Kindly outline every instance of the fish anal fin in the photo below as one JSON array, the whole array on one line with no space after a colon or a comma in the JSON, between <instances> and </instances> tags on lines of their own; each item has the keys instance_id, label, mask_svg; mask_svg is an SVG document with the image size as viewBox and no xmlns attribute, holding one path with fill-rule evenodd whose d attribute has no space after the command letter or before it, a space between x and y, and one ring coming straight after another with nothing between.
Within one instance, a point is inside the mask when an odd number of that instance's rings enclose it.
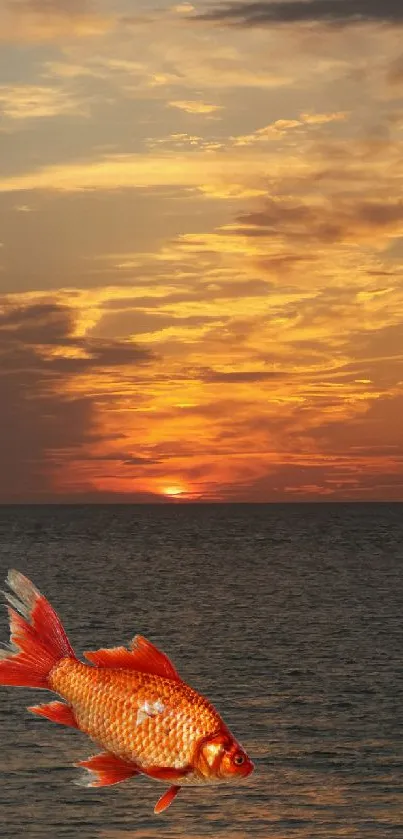
<instances>
[{"instance_id":1,"label":"fish anal fin","mask_svg":"<svg viewBox=\"0 0 403 839\"><path fill-rule=\"evenodd\" d=\"M170 660L163 652L159 650L150 642L142 636L137 636L133 639L130 650L123 647L117 647L109 649L102 649L95 651L89 651L84 653L85 657L98 667L103 667L117 669L132 669L141 672L155 675L172 680L181 681L181 680L174 666Z\"/></svg>"},{"instance_id":2,"label":"fish anal fin","mask_svg":"<svg viewBox=\"0 0 403 839\"><path fill-rule=\"evenodd\" d=\"M134 763L130 763L110 753L104 752L93 756L83 761L77 762L74 766L86 769L92 775L84 785L91 787L100 787L113 785L124 781L131 777L138 775L140 771Z\"/></svg>"},{"instance_id":3,"label":"fish anal fin","mask_svg":"<svg viewBox=\"0 0 403 839\"><path fill-rule=\"evenodd\" d=\"M59 701L52 701L52 702L35 706L28 707L27 710L34 714L44 717L56 723L75 728L79 728L78 724L73 711L69 705Z\"/></svg>"},{"instance_id":4,"label":"fish anal fin","mask_svg":"<svg viewBox=\"0 0 403 839\"><path fill-rule=\"evenodd\" d=\"M163 794L157 802L154 808L154 813L159 814L169 807L172 802L180 791L181 787L176 785L173 785Z\"/></svg>"}]
</instances>

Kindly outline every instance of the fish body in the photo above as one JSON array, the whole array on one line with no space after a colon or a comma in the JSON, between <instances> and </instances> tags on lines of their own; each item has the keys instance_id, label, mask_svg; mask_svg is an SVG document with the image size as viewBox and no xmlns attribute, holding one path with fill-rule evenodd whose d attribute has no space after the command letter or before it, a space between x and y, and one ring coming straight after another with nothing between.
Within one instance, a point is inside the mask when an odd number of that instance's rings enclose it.
<instances>
[{"instance_id":1,"label":"fish body","mask_svg":"<svg viewBox=\"0 0 403 839\"><path fill-rule=\"evenodd\" d=\"M30 707L32 713L80 730L101 746L105 751L77 764L91 772L90 786L104 786L117 783L138 774L145 774L154 780L172 784L156 804L155 812L159 813L169 805L182 786L234 782L250 774L254 767L246 753L233 736L211 703L182 680L168 657L142 636L136 636L129 648L119 647L83 653L90 665L78 660L55 611L29 580L18 572L11 570L7 580L13 594L8 594L11 636L9 648L0 652L0 684L29 686L51 690L64 700Z\"/></svg>"},{"instance_id":2,"label":"fish body","mask_svg":"<svg viewBox=\"0 0 403 839\"><path fill-rule=\"evenodd\" d=\"M190 766L195 742L209 733L218 732L222 723L220 717L207 700L182 682L133 670L118 670L110 668L94 668L70 659L63 659L50 674L50 688L64 698L74 711L78 727L92 739L101 743L105 749L127 761L133 761L144 769L167 766L178 769ZM199 782L208 780L200 777Z\"/></svg>"}]
</instances>

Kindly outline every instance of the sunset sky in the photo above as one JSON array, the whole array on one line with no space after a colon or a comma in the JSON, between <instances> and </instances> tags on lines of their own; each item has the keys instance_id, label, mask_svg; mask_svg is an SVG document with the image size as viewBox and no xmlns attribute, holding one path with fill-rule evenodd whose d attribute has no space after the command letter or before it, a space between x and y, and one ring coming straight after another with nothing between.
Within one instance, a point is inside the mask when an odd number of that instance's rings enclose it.
<instances>
[{"instance_id":1,"label":"sunset sky","mask_svg":"<svg viewBox=\"0 0 403 839\"><path fill-rule=\"evenodd\" d=\"M0 502L201 500L218 501L403 500L403 0L288 0L249 2L141 0L0 0Z\"/></svg>"}]
</instances>

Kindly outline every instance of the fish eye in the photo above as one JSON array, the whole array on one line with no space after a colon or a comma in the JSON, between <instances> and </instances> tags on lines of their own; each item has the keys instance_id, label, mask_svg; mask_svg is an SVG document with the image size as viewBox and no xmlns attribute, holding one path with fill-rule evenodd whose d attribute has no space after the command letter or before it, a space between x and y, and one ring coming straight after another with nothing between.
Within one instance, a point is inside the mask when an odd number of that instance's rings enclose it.
<instances>
[{"instance_id":1,"label":"fish eye","mask_svg":"<svg viewBox=\"0 0 403 839\"><path fill-rule=\"evenodd\" d=\"M244 754L238 753L234 756L233 761L234 763L239 766L243 764L245 760Z\"/></svg>"}]
</instances>

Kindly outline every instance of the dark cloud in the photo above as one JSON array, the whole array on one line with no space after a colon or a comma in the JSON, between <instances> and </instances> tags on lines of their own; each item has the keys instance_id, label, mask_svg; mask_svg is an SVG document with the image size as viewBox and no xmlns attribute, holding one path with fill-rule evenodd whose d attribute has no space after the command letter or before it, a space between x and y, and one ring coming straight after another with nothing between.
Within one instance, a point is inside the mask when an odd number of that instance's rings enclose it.
<instances>
[{"instance_id":1,"label":"dark cloud","mask_svg":"<svg viewBox=\"0 0 403 839\"><path fill-rule=\"evenodd\" d=\"M359 469L354 464L354 457L362 457L362 469L368 469L368 465L365 461L370 457L377 458L389 457L395 461L403 460L403 438L401 428L401 420L403 408L403 392L398 394L381 396L372 400L366 407L364 411L346 421L330 420L303 432L305 441L314 442L321 452L327 456L332 455L338 457L347 455L352 460L352 469ZM387 443L387 450L381 451Z\"/></svg>"},{"instance_id":2,"label":"dark cloud","mask_svg":"<svg viewBox=\"0 0 403 839\"><path fill-rule=\"evenodd\" d=\"M54 455L66 451L72 451L96 440L97 436L92 403L90 399L83 397L69 397L47 391L41 374L30 371L0 376L0 399L1 403L0 420L0 502L41 500L44 494L48 497L51 492L52 478L55 468Z\"/></svg>"},{"instance_id":3,"label":"dark cloud","mask_svg":"<svg viewBox=\"0 0 403 839\"><path fill-rule=\"evenodd\" d=\"M90 395L76 394L75 383L84 374L107 375L115 366L128 368L149 361L152 357L148 351L124 342L108 342L82 339L74 336L74 314L67 307L52 303L18 306L3 300L0 312L0 502L52 500L52 488L68 460L85 459L86 446L104 441L99 429L95 399ZM121 455L130 463L139 462L134 454Z\"/></svg>"},{"instance_id":4,"label":"dark cloud","mask_svg":"<svg viewBox=\"0 0 403 839\"><path fill-rule=\"evenodd\" d=\"M370 330L362 328L351 333L350 339L357 358L364 358L368 362L372 361L387 362L386 367L390 367L394 361L400 365L400 371L399 381L403 380L403 319L401 316L399 322L380 327Z\"/></svg>"},{"instance_id":5,"label":"dark cloud","mask_svg":"<svg viewBox=\"0 0 403 839\"><path fill-rule=\"evenodd\" d=\"M66 346L70 340L67 333L72 327L72 321L70 311L65 307L52 303L50 304L33 304L29 306L19 307L6 303L0 311L0 344L29 344L54 345L62 343Z\"/></svg>"},{"instance_id":6,"label":"dark cloud","mask_svg":"<svg viewBox=\"0 0 403 839\"><path fill-rule=\"evenodd\" d=\"M280 2L231 3L214 8L210 12L197 16L201 19L239 25L247 27L270 25L279 23L283 24L320 22L329 25L344 25L362 23L382 23L399 24L403 23L403 4L401 0L337 0L293 0Z\"/></svg>"},{"instance_id":7,"label":"dark cloud","mask_svg":"<svg viewBox=\"0 0 403 839\"><path fill-rule=\"evenodd\" d=\"M149 350L138 346L130 341L108 340L93 338L74 338L74 319L72 310L66 306L50 303L18 307L6 304L0 312L0 347L2 371L25 369L34 369L48 375L88 373L94 371L101 372L114 367L128 366L150 361L153 357Z\"/></svg>"},{"instance_id":8,"label":"dark cloud","mask_svg":"<svg viewBox=\"0 0 403 839\"><path fill-rule=\"evenodd\" d=\"M401 501L403 496L403 473L399 470L394 472L383 469L374 472L369 470L364 458L361 466L351 469L348 464L320 464L316 465L297 463L271 467L261 477L217 486L216 491L211 493L211 500L222 500L240 502L277 502L325 501L329 502L346 501Z\"/></svg>"},{"instance_id":9,"label":"dark cloud","mask_svg":"<svg viewBox=\"0 0 403 839\"><path fill-rule=\"evenodd\" d=\"M303 243L309 240L329 245L351 239L372 238L377 231L382 236L384 231L398 235L403 225L403 201L359 200L354 196L331 196L321 204L313 206L306 203L275 200L267 199L260 210L243 214L237 217L238 226L227 231L228 236L266 237L288 239L294 244L298 240Z\"/></svg>"}]
</instances>

